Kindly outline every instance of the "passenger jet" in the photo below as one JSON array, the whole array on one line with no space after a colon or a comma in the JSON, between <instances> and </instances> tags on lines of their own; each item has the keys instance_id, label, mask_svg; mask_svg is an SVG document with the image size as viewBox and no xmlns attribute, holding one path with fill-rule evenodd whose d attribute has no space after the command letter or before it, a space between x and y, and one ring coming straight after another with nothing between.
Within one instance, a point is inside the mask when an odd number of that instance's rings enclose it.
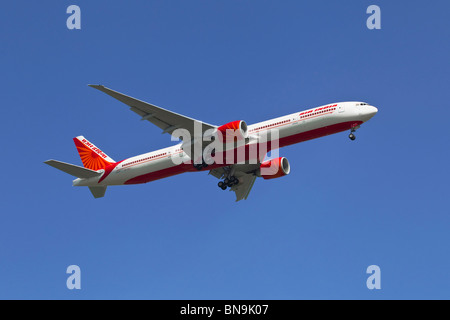
<instances>
[{"instance_id":1,"label":"passenger jet","mask_svg":"<svg viewBox=\"0 0 450 320\"><path fill-rule=\"evenodd\" d=\"M221 181L217 185L224 190L228 188L236 193L236 202L247 198L257 177L268 179L278 178L290 174L290 164L285 157L264 160L268 152L275 152L282 147L348 130L350 139L355 140L355 131L378 112L378 108L363 102L346 102L332 103L251 125L242 120L235 121L219 126L208 124L133 98L100 85L90 85L129 106L131 110L145 120L155 125L181 142L176 145L116 162L100 149L81 135L73 139L84 167L74 165L54 160L45 161L45 163L77 178L73 182L73 186L87 186L95 198L103 197L108 186L118 185L141 184L187 172L206 171Z\"/></svg>"}]
</instances>

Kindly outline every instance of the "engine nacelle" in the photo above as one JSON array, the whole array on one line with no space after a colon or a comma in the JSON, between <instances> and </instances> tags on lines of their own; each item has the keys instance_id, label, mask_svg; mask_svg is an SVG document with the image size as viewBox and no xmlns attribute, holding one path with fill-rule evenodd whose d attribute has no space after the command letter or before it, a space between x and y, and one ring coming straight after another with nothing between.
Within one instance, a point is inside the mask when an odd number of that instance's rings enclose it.
<instances>
[{"instance_id":1,"label":"engine nacelle","mask_svg":"<svg viewBox=\"0 0 450 320\"><path fill-rule=\"evenodd\" d=\"M262 177L265 179L272 179L281 177L289 174L290 172L290 165L288 159L284 157L280 157L278 158L266 161L262 163L259 170L258 171L258 176Z\"/></svg>"},{"instance_id":2,"label":"engine nacelle","mask_svg":"<svg viewBox=\"0 0 450 320\"><path fill-rule=\"evenodd\" d=\"M216 135L219 139L219 141L226 143L228 142L232 142L236 140L242 140L248 137L248 133L247 124L242 120L238 120L236 121L230 122L224 125L220 126L217 130Z\"/></svg>"}]
</instances>

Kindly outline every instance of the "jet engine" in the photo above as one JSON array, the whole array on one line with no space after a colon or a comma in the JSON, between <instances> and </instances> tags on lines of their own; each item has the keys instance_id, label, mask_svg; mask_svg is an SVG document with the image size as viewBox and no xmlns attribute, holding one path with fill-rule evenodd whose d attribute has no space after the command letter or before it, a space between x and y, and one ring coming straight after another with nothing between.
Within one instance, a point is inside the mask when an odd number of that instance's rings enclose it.
<instances>
[{"instance_id":1,"label":"jet engine","mask_svg":"<svg viewBox=\"0 0 450 320\"><path fill-rule=\"evenodd\" d=\"M259 170L258 171L258 176L262 177L265 179L272 179L281 177L289 174L290 172L290 165L288 159L284 157L280 157L278 158L266 161L262 163Z\"/></svg>"},{"instance_id":2,"label":"jet engine","mask_svg":"<svg viewBox=\"0 0 450 320\"><path fill-rule=\"evenodd\" d=\"M246 138L247 138L248 134L247 125L244 120L238 120L236 121L230 122L219 127L216 134L221 142L232 142L236 140L242 140Z\"/></svg>"}]
</instances>

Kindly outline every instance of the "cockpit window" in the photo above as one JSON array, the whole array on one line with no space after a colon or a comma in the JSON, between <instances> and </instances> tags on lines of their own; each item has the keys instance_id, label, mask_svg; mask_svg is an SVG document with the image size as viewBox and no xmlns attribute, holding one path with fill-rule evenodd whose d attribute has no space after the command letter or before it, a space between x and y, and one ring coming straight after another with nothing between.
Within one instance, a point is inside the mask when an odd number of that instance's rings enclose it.
<instances>
[{"instance_id":1,"label":"cockpit window","mask_svg":"<svg viewBox=\"0 0 450 320\"><path fill-rule=\"evenodd\" d=\"M369 105L367 103L357 103L356 106L360 106Z\"/></svg>"}]
</instances>

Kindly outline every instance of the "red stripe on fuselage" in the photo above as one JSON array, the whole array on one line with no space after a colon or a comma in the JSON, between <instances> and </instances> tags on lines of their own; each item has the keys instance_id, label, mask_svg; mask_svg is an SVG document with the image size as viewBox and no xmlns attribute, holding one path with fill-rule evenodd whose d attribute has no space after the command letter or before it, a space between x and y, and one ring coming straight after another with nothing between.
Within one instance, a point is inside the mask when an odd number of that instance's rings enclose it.
<instances>
[{"instance_id":1,"label":"red stripe on fuselage","mask_svg":"<svg viewBox=\"0 0 450 320\"><path fill-rule=\"evenodd\" d=\"M288 146L293 144L310 140L329 135L348 130L354 127L363 123L363 121L348 121L350 122L345 122L323 127L305 132L300 133L286 137L280 139L280 147Z\"/></svg>"},{"instance_id":2,"label":"red stripe on fuselage","mask_svg":"<svg viewBox=\"0 0 450 320\"><path fill-rule=\"evenodd\" d=\"M98 183L102 182L117 166L118 165L122 162L124 161L122 159L122 161L115 163L110 164L104 169L105 171L102 176L99 180Z\"/></svg>"},{"instance_id":3,"label":"red stripe on fuselage","mask_svg":"<svg viewBox=\"0 0 450 320\"><path fill-rule=\"evenodd\" d=\"M320 128L296 134L282 138L280 138L279 145L280 148L286 146L310 140L340 132L348 130L363 123L362 121L349 121ZM197 171L190 162L189 164L182 164L157 171L138 176L128 180L123 184L140 184L176 175L187 172ZM220 167L228 166L229 164L217 164L211 165L201 171L211 170ZM270 151L270 147L268 151ZM246 151L248 151L247 147Z\"/></svg>"},{"instance_id":4,"label":"red stripe on fuselage","mask_svg":"<svg viewBox=\"0 0 450 320\"><path fill-rule=\"evenodd\" d=\"M181 164L175 166L142 175L136 177L128 180L123 184L140 184L145 183L156 180L191 171L194 171L190 169L194 169L192 165L193 164Z\"/></svg>"}]
</instances>

